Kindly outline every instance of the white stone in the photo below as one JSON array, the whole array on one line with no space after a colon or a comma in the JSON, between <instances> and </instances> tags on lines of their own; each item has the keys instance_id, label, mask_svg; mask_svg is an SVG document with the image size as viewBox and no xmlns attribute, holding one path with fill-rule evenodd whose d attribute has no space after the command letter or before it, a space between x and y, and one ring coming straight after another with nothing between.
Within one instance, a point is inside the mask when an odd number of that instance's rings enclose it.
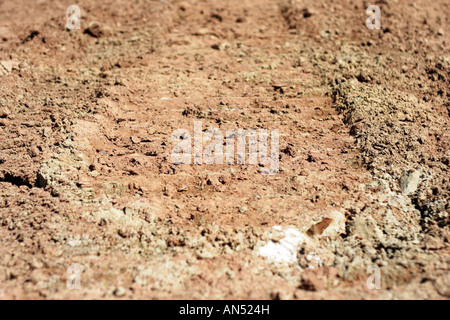
<instances>
[{"instance_id":1,"label":"white stone","mask_svg":"<svg viewBox=\"0 0 450 320\"><path fill-rule=\"evenodd\" d=\"M275 226L269 236L270 240L271 239L274 233L281 233L284 235L279 241L275 241L271 240L268 243L261 247L257 250L257 254L266 258L274 262L279 262L289 264L295 263L298 261L297 254L302 246L309 241L308 237L304 234L298 230L292 227L287 227Z\"/></svg>"}]
</instances>

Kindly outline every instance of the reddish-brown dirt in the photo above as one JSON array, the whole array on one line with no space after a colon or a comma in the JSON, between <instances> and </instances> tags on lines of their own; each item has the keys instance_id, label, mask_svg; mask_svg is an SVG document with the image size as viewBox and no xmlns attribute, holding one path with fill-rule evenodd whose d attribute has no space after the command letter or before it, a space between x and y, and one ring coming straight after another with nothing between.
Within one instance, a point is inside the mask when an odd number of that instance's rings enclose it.
<instances>
[{"instance_id":1,"label":"reddish-brown dirt","mask_svg":"<svg viewBox=\"0 0 450 320\"><path fill-rule=\"evenodd\" d=\"M344 0L330 2L276 0L195 0L77 1L82 13L80 30L66 29L68 1L0 1L0 299L446 299L450 298L449 160L450 72L449 1L366 1ZM193 137L194 122L201 121L203 129L263 129L280 131L279 173L263 176L259 165L175 165L171 159L174 130L187 129ZM268 245L284 245L293 250L294 261L275 261L261 252ZM372 4L381 6L382 30L368 30L366 8ZM381 270L381 288L371 291L367 285L371 265ZM307 239L296 245L286 242L292 229ZM80 271L80 289L70 287L73 268Z\"/></svg>"}]
</instances>

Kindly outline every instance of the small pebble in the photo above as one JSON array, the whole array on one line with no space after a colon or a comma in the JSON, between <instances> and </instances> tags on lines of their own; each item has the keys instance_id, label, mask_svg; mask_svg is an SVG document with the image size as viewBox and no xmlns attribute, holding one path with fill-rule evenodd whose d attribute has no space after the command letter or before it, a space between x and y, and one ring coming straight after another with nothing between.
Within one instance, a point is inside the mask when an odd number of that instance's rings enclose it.
<instances>
[{"instance_id":1,"label":"small pebble","mask_svg":"<svg viewBox=\"0 0 450 320\"><path fill-rule=\"evenodd\" d=\"M126 290L122 287L117 287L114 291L114 293L113 291L114 296L118 297L122 297L125 296L126 292Z\"/></svg>"}]
</instances>

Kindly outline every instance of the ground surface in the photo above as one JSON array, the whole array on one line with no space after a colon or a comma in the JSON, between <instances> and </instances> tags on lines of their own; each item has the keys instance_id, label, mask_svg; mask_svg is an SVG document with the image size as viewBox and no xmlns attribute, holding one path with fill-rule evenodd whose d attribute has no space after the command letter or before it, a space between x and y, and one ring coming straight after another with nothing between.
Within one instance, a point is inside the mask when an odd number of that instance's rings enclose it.
<instances>
[{"instance_id":1,"label":"ground surface","mask_svg":"<svg viewBox=\"0 0 450 320\"><path fill-rule=\"evenodd\" d=\"M133 0L74 1L82 10L81 30L66 30L68 1L0 1L0 298L55 299L67 298L252 299L368 299L450 299L449 161L450 69L449 1L320 1L234 0L168 1ZM172 134L176 129L194 130L194 121L202 121L203 129L280 129L280 170L277 175L263 176L258 165L176 165L171 162ZM382 30L368 30L366 8L373 3L382 9ZM293 253L293 260L278 262L263 255L267 245ZM381 269L381 290L369 290L366 285L370 265ZM81 290L71 290L66 284L74 270L80 270ZM289 233L298 237L289 242Z\"/></svg>"}]
</instances>

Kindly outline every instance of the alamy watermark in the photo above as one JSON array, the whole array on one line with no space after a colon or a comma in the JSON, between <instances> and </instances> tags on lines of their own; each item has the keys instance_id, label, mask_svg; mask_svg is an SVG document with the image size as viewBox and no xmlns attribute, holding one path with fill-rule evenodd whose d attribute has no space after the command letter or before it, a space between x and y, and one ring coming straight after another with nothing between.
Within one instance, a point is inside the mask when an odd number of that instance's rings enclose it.
<instances>
[{"instance_id":1,"label":"alamy watermark","mask_svg":"<svg viewBox=\"0 0 450 320\"><path fill-rule=\"evenodd\" d=\"M77 29L81 29L81 9L76 5L72 5L67 8L67 13L69 16L67 20L67 24L66 25L69 30Z\"/></svg>"},{"instance_id":2,"label":"alamy watermark","mask_svg":"<svg viewBox=\"0 0 450 320\"><path fill-rule=\"evenodd\" d=\"M79 265L76 264L69 266L67 270L68 278L66 284L67 284L67 288L71 290L80 290L81 288L81 275L83 271L82 267Z\"/></svg>"},{"instance_id":3,"label":"alamy watermark","mask_svg":"<svg viewBox=\"0 0 450 320\"><path fill-rule=\"evenodd\" d=\"M366 14L370 15L366 22L366 26L371 30L377 29L381 29L381 11L380 7L375 5L371 5L366 9ZM75 5L72 5L67 8L67 13L69 16L67 20L67 24L66 25L69 30L77 29L81 29L81 10L79 6Z\"/></svg>"},{"instance_id":4,"label":"alamy watermark","mask_svg":"<svg viewBox=\"0 0 450 320\"><path fill-rule=\"evenodd\" d=\"M374 265L368 267L367 272L367 273L372 275L368 278L366 283L369 290L380 290L381 288L381 270L378 266Z\"/></svg>"},{"instance_id":5,"label":"alamy watermark","mask_svg":"<svg viewBox=\"0 0 450 320\"><path fill-rule=\"evenodd\" d=\"M375 5L370 5L372 6L369 6L365 14L372 15L367 19L366 23L367 27L371 30L377 29L381 29L381 11L380 7Z\"/></svg>"},{"instance_id":6,"label":"alamy watermark","mask_svg":"<svg viewBox=\"0 0 450 320\"><path fill-rule=\"evenodd\" d=\"M248 164L253 165L269 166L260 169L263 175L273 175L278 173L279 169L279 130L272 130L270 134L270 153L268 152L269 146L269 131L264 129L250 130L245 131L241 129L231 130L226 130L225 137L219 129L210 129L203 132L201 120L194 123L194 140L192 146L192 138L190 132L184 129L178 129L172 135L172 141L179 143L172 149L171 158L172 162L177 165L184 164L193 164L197 165L206 164L216 164L220 165L225 163L228 165L237 164L244 165L247 163L246 154L247 145L248 147Z\"/></svg>"}]
</instances>

